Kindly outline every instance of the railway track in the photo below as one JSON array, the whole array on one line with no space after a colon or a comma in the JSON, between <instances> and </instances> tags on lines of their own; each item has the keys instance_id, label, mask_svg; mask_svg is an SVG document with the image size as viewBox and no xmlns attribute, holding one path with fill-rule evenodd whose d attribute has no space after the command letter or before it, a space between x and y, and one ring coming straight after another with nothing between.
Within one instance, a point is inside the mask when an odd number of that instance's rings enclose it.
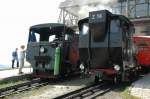
<instances>
[{"instance_id":1,"label":"railway track","mask_svg":"<svg viewBox=\"0 0 150 99\"><path fill-rule=\"evenodd\" d=\"M9 87L3 88L0 89L0 99L4 97L12 94L17 93L24 91L29 90L33 88L47 85L50 83L54 83L55 81L55 83L63 81L70 79L72 79L70 76L69 78L65 78L61 79L57 80L59 79L54 79L50 81L44 80L40 80L40 78L33 79L30 81L23 83L15 85ZM76 78L79 76L79 75L78 74L73 77Z\"/></svg>"},{"instance_id":2,"label":"railway track","mask_svg":"<svg viewBox=\"0 0 150 99\"><path fill-rule=\"evenodd\" d=\"M33 79L33 80L23 83L8 87L0 89L0 98L3 98L4 97L12 94L21 92L27 90L37 87L43 86L48 84L50 82L42 81L39 79Z\"/></svg>"},{"instance_id":3,"label":"railway track","mask_svg":"<svg viewBox=\"0 0 150 99\"><path fill-rule=\"evenodd\" d=\"M89 86L85 87L75 91L65 94L61 96L56 97L55 99L94 99L99 96L104 94L109 91L112 90L112 85L109 84L105 82L106 83L102 82L98 83L100 84L93 84Z\"/></svg>"}]
</instances>

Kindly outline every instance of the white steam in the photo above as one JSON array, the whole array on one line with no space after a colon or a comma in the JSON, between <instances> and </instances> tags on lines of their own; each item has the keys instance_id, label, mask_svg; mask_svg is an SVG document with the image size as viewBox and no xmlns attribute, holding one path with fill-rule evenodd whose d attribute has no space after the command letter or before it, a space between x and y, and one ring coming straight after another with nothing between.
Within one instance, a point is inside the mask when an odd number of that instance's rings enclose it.
<instances>
[{"instance_id":1,"label":"white steam","mask_svg":"<svg viewBox=\"0 0 150 99\"><path fill-rule=\"evenodd\" d=\"M79 19L80 18L82 18L87 17L90 11L102 10L106 9L110 11L111 11L111 8L108 6L103 5L99 5L95 7L87 6L85 6L81 7L81 8L78 12Z\"/></svg>"},{"instance_id":2,"label":"white steam","mask_svg":"<svg viewBox=\"0 0 150 99\"><path fill-rule=\"evenodd\" d=\"M87 17L89 12L91 11L102 10L106 9L110 11L112 10L112 6L118 1L116 0L66 0L60 4L60 8L64 8L70 12L71 12L76 15L80 18L82 18Z\"/></svg>"}]
</instances>

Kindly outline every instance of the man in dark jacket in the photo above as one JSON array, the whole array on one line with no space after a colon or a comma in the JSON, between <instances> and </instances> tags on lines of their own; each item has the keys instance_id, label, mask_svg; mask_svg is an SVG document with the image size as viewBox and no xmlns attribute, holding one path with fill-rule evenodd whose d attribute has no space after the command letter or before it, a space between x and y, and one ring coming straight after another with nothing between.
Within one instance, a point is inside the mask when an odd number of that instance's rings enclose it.
<instances>
[{"instance_id":1,"label":"man in dark jacket","mask_svg":"<svg viewBox=\"0 0 150 99\"><path fill-rule=\"evenodd\" d=\"M18 48L16 48L15 51L12 52L12 68L14 68L14 64L16 60L17 63L17 69L19 66L18 53Z\"/></svg>"}]
</instances>

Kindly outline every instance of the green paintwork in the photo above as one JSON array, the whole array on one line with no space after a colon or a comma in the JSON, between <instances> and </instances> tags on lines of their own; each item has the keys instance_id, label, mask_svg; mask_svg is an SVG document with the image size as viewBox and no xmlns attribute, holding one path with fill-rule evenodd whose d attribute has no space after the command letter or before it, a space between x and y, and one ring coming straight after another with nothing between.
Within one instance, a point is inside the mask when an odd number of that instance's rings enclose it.
<instances>
[{"instance_id":1,"label":"green paintwork","mask_svg":"<svg viewBox=\"0 0 150 99\"><path fill-rule=\"evenodd\" d=\"M54 75L59 75L59 71L60 63L60 47L57 47L55 51L55 58L54 71Z\"/></svg>"}]
</instances>

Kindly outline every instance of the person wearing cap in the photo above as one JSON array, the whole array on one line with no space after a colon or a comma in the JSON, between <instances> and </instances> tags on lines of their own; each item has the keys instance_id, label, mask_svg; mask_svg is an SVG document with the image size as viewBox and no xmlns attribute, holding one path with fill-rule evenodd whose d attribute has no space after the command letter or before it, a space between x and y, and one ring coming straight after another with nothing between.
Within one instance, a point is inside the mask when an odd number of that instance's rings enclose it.
<instances>
[{"instance_id":1,"label":"person wearing cap","mask_svg":"<svg viewBox=\"0 0 150 99\"><path fill-rule=\"evenodd\" d=\"M24 51L25 46L23 45L21 45L20 57L20 61L19 74L20 74L24 73L22 71L22 69L24 66L25 53L25 49Z\"/></svg>"}]
</instances>

